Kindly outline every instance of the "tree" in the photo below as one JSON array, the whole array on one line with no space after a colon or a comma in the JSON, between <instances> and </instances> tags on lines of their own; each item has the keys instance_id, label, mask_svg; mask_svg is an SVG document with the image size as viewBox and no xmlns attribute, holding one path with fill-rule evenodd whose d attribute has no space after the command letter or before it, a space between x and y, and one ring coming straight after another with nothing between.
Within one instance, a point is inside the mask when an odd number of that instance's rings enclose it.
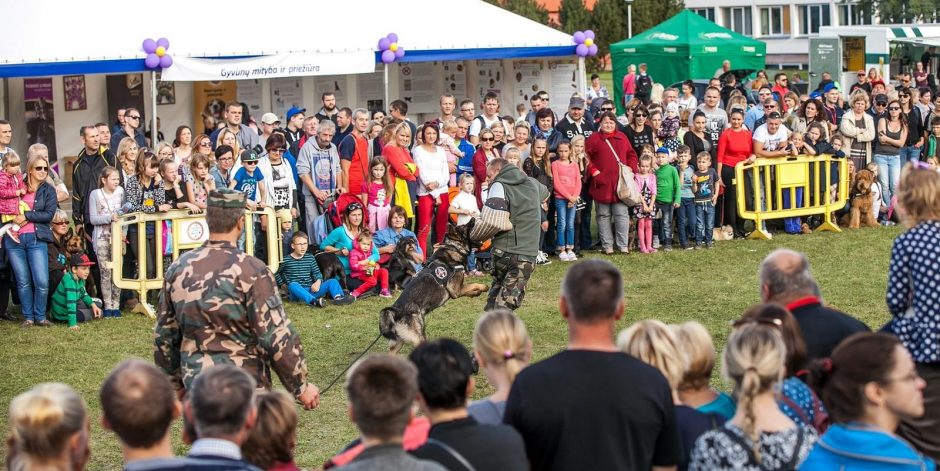
<instances>
[{"instance_id":1,"label":"tree","mask_svg":"<svg viewBox=\"0 0 940 471\"><path fill-rule=\"evenodd\" d=\"M928 23L940 20L940 0L861 0L858 4L860 9L873 18L877 16L879 24L908 24L921 22Z\"/></svg>"},{"instance_id":2,"label":"tree","mask_svg":"<svg viewBox=\"0 0 940 471\"><path fill-rule=\"evenodd\" d=\"M539 23L548 25L548 11L535 0L485 0L489 3L499 6L504 9Z\"/></svg>"},{"instance_id":3,"label":"tree","mask_svg":"<svg viewBox=\"0 0 940 471\"><path fill-rule=\"evenodd\" d=\"M598 61L598 68L602 70L606 69L610 45L625 38L627 33L626 28L626 17L623 0L597 0L594 7L591 26L596 36L595 42L598 47L598 53L596 57Z\"/></svg>"},{"instance_id":4,"label":"tree","mask_svg":"<svg viewBox=\"0 0 940 471\"><path fill-rule=\"evenodd\" d=\"M682 0L635 0L632 6L633 35L636 35L662 22L680 12L684 8ZM624 15L626 18L626 7L624 6Z\"/></svg>"},{"instance_id":5,"label":"tree","mask_svg":"<svg viewBox=\"0 0 940 471\"><path fill-rule=\"evenodd\" d=\"M561 29L565 32L571 34L577 31L583 31L591 28L591 14L586 7L583 0L562 0L559 11L559 20L561 24Z\"/></svg>"}]
</instances>

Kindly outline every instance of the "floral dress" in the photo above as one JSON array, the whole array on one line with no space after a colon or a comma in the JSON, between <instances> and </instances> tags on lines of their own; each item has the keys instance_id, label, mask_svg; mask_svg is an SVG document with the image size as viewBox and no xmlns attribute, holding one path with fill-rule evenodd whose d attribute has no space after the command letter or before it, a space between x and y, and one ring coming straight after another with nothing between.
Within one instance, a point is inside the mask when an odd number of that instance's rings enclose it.
<instances>
[{"instance_id":1,"label":"floral dress","mask_svg":"<svg viewBox=\"0 0 940 471\"><path fill-rule=\"evenodd\" d=\"M643 175L635 174L635 180L646 205L652 206L654 209L653 200L653 196L655 191L656 179L654 174ZM643 205L638 205L631 208L633 215L639 219L652 219L655 213L644 211Z\"/></svg>"}]
</instances>

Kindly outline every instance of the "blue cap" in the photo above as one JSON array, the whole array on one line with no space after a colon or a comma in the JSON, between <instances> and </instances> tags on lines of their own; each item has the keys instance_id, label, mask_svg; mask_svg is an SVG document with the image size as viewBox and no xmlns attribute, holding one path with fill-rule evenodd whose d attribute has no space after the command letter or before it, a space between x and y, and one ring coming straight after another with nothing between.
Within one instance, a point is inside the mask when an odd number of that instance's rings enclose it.
<instances>
[{"instance_id":1,"label":"blue cap","mask_svg":"<svg viewBox=\"0 0 940 471\"><path fill-rule=\"evenodd\" d=\"M295 115L299 113L305 113L307 109L303 108L300 108L296 106L292 106L286 113L286 120L289 121Z\"/></svg>"},{"instance_id":2,"label":"blue cap","mask_svg":"<svg viewBox=\"0 0 940 471\"><path fill-rule=\"evenodd\" d=\"M670 150L666 147L664 146L657 149L656 152L657 153L669 154L670 152Z\"/></svg>"}]
</instances>

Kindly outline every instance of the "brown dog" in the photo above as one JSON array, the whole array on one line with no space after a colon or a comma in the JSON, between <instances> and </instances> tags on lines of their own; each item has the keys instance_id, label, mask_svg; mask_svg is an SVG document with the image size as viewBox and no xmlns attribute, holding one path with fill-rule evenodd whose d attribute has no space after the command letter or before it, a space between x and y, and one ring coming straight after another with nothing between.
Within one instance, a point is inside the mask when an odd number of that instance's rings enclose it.
<instances>
[{"instance_id":1,"label":"brown dog","mask_svg":"<svg viewBox=\"0 0 940 471\"><path fill-rule=\"evenodd\" d=\"M851 209L848 218L848 228L873 227L878 227L878 223L873 212L873 200L874 196L870 188L874 183L874 175L870 170L862 169L855 172L850 189L850 195ZM843 224L845 221L845 217L843 217Z\"/></svg>"}]
</instances>

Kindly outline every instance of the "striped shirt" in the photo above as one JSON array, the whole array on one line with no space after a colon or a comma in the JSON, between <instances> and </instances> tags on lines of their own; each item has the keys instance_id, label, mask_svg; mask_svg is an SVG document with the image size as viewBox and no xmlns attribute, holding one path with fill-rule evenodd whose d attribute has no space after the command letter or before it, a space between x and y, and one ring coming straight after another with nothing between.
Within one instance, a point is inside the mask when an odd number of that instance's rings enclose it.
<instances>
[{"instance_id":1,"label":"striped shirt","mask_svg":"<svg viewBox=\"0 0 940 471\"><path fill-rule=\"evenodd\" d=\"M74 274L69 269L63 277L51 298L51 304L50 315L54 321L63 322L67 322L70 327L77 325L77 304L79 300L83 301L86 306L92 306L93 302L92 298L86 292L84 280L76 279Z\"/></svg>"},{"instance_id":2,"label":"striped shirt","mask_svg":"<svg viewBox=\"0 0 940 471\"><path fill-rule=\"evenodd\" d=\"M309 287L317 280L321 280L322 276L321 272L314 256L308 253L299 259L295 258L291 255L286 256L279 266L275 279L278 285L287 284L292 282L296 282L305 287Z\"/></svg>"}]
</instances>

